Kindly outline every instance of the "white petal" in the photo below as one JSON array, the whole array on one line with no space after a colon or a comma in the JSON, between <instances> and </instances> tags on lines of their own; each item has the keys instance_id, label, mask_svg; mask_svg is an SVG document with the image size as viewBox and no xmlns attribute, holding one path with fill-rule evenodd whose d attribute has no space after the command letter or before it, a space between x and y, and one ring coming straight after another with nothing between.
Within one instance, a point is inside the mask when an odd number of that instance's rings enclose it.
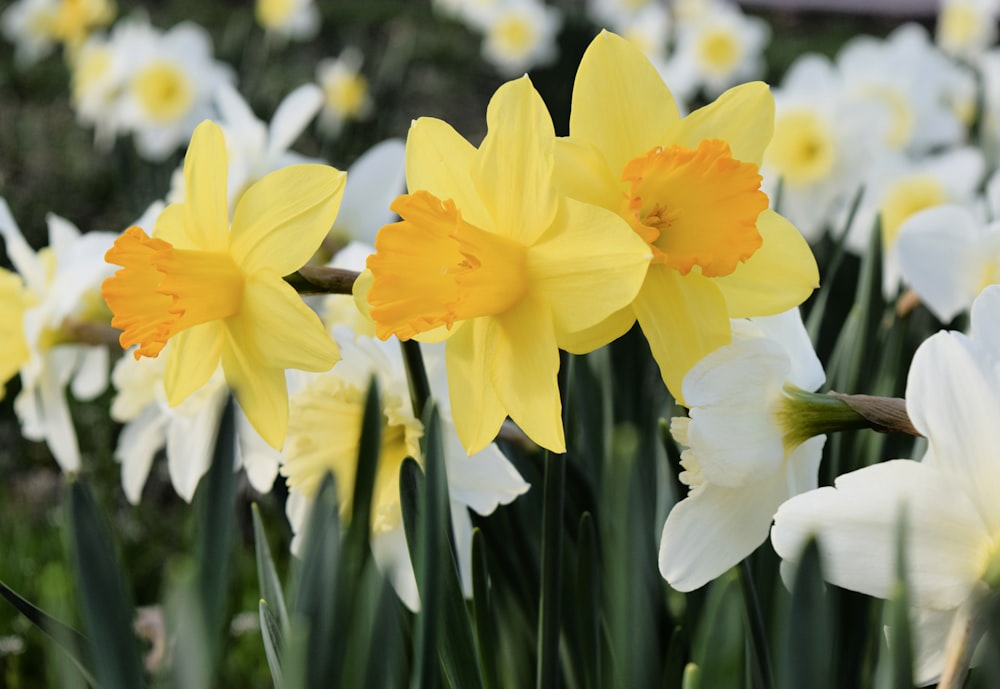
<instances>
[{"instance_id":1,"label":"white petal","mask_svg":"<svg viewBox=\"0 0 1000 689\"><path fill-rule=\"evenodd\" d=\"M749 555L766 540L773 515L780 504L788 497L787 484L783 472L776 472L765 480L735 488L727 488L707 484L694 494L676 504L668 515L662 534L659 555L660 574L678 591L691 591L714 579Z\"/></svg>"},{"instance_id":2,"label":"white petal","mask_svg":"<svg viewBox=\"0 0 1000 689\"><path fill-rule=\"evenodd\" d=\"M208 470L211 464L216 435L225 400L225 390L216 393L210 403L199 403L191 414L191 401L202 402L193 396L174 410L174 416L169 425L167 435L167 448L168 468L172 484L179 496L188 502L192 500L200 479Z\"/></svg>"},{"instance_id":3,"label":"white petal","mask_svg":"<svg viewBox=\"0 0 1000 689\"><path fill-rule=\"evenodd\" d=\"M481 515L489 515L500 505L509 503L529 490L530 484L526 483L514 467L493 443L471 457L466 455L449 416L442 414L443 426L446 443L447 470L450 494L453 500L472 509Z\"/></svg>"},{"instance_id":4,"label":"white petal","mask_svg":"<svg viewBox=\"0 0 1000 689\"><path fill-rule=\"evenodd\" d=\"M910 608L910 622L912 627L914 667L914 681L919 686L935 684L944 667L946 642L957 611L953 609L943 611L925 608ZM892 643L890 632L889 643Z\"/></svg>"},{"instance_id":5,"label":"white petal","mask_svg":"<svg viewBox=\"0 0 1000 689\"><path fill-rule=\"evenodd\" d=\"M241 410L237 416L238 452L240 460L252 487L261 494L266 494L270 492L277 475L281 458L281 453L268 445L252 427Z\"/></svg>"},{"instance_id":6,"label":"white petal","mask_svg":"<svg viewBox=\"0 0 1000 689\"><path fill-rule=\"evenodd\" d=\"M323 104L323 92L317 85L310 83L298 87L286 96L275 111L270 124L267 151L267 159L273 159L287 151L316 115Z\"/></svg>"},{"instance_id":7,"label":"white petal","mask_svg":"<svg viewBox=\"0 0 1000 689\"><path fill-rule=\"evenodd\" d=\"M39 293L43 291L47 281L46 272L44 267L34 251L29 246L14 219L4 198L0 196L0 236L4 239L6 252L13 266L31 290Z\"/></svg>"},{"instance_id":8,"label":"white petal","mask_svg":"<svg viewBox=\"0 0 1000 689\"><path fill-rule=\"evenodd\" d=\"M350 237L374 246L376 232L383 226L393 221L395 215L389 208L390 203L405 190L405 144L399 139L388 139L374 146L357 159L347 172L347 179L342 203L334 227Z\"/></svg>"},{"instance_id":9,"label":"white petal","mask_svg":"<svg viewBox=\"0 0 1000 689\"><path fill-rule=\"evenodd\" d=\"M372 535L371 544L373 558L382 573L387 576L400 599L411 611L418 612L420 608L420 598L402 524L398 528Z\"/></svg>"},{"instance_id":10,"label":"white petal","mask_svg":"<svg viewBox=\"0 0 1000 689\"><path fill-rule=\"evenodd\" d=\"M109 348L105 346L80 347L80 359L71 383L71 391L76 398L82 400L92 400L102 393L107 387L109 379Z\"/></svg>"},{"instance_id":11,"label":"white petal","mask_svg":"<svg viewBox=\"0 0 1000 689\"><path fill-rule=\"evenodd\" d=\"M904 279L941 322L948 322L969 306L978 292L982 271L976 245L979 234L978 223L968 211L959 206L939 206L922 211L912 216L901 225L898 238L894 248Z\"/></svg>"},{"instance_id":12,"label":"white petal","mask_svg":"<svg viewBox=\"0 0 1000 689\"><path fill-rule=\"evenodd\" d=\"M451 501L451 513L460 581L464 597L468 599L472 597L473 592L472 571L472 547L473 525L465 505Z\"/></svg>"},{"instance_id":13,"label":"white petal","mask_svg":"<svg viewBox=\"0 0 1000 689\"><path fill-rule=\"evenodd\" d=\"M944 609L961 604L979 578L992 538L969 499L949 476L925 464L908 460L892 460L840 476L835 487L824 487L791 498L776 511L771 539L776 552L784 559L797 560L808 537L816 535L825 567L824 578L836 585L880 598L889 598L895 579L895 558L898 521L905 508L908 522L908 577L914 604Z\"/></svg>"},{"instance_id":14,"label":"white petal","mask_svg":"<svg viewBox=\"0 0 1000 689\"><path fill-rule=\"evenodd\" d=\"M148 406L135 418L125 425L120 434L114 456L121 464L121 476L123 490L129 502L134 505L140 502L143 488L147 480L155 454L166 442L165 428L168 418L160 413L156 404Z\"/></svg>"},{"instance_id":15,"label":"white petal","mask_svg":"<svg viewBox=\"0 0 1000 689\"><path fill-rule=\"evenodd\" d=\"M38 387L40 419L46 442L53 455L64 472L74 472L80 470L80 455L75 430L64 392L65 379L59 380L59 369L54 372L47 369L40 378Z\"/></svg>"},{"instance_id":16,"label":"white petal","mask_svg":"<svg viewBox=\"0 0 1000 689\"><path fill-rule=\"evenodd\" d=\"M806 331L798 307L782 313L773 316L755 317L751 319L764 333L767 337L781 345L787 354L791 367L787 380L803 390L815 391L825 383L825 373Z\"/></svg>"},{"instance_id":17,"label":"white petal","mask_svg":"<svg viewBox=\"0 0 1000 689\"><path fill-rule=\"evenodd\" d=\"M994 357L1000 360L1000 285L992 285L986 287L974 301L971 312L971 325L970 334L973 339L989 350Z\"/></svg>"},{"instance_id":18,"label":"white petal","mask_svg":"<svg viewBox=\"0 0 1000 689\"><path fill-rule=\"evenodd\" d=\"M734 487L759 481L779 468L784 456L782 434L770 408L770 402L778 396L790 369L789 361L780 345L766 338L735 340L707 355L690 370L683 380L683 393L690 410L691 422L688 429L688 444L697 459L706 481L719 486Z\"/></svg>"},{"instance_id":19,"label":"white petal","mask_svg":"<svg viewBox=\"0 0 1000 689\"><path fill-rule=\"evenodd\" d=\"M923 342L914 355L907 382L906 395L908 413L916 428L927 437L930 451L925 461L950 474L964 486L985 520L993 529L1000 528L1000 464L997 460L997 449L1000 445L1000 378L992 358L982 345L958 333L940 332Z\"/></svg>"}]
</instances>

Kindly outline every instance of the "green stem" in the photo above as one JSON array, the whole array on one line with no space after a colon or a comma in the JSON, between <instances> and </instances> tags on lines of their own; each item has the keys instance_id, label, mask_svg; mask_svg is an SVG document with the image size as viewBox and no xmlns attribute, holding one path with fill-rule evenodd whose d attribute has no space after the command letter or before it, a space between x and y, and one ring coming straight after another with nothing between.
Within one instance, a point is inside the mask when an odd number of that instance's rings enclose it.
<instances>
[{"instance_id":1,"label":"green stem","mask_svg":"<svg viewBox=\"0 0 1000 689\"><path fill-rule=\"evenodd\" d=\"M409 386L414 415L417 419L424 419L424 411L431 397L431 390L419 343L413 340L401 341L403 357Z\"/></svg>"},{"instance_id":2,"label":"green stem","mask_svg":"<svg viewBox=\"0 0 1000 689\"><path fill-rule=\"evenodd\" d=\"M538 630L538 662L536 678L536 689L546 689L559 686L559 644L560 630L563 529L562 518L564 506L565 468L566 455L546 453L544 486L542 536L541 589Z\"/></svg>"},{"instance_id":3,"label":"green stem","mask_svg":"<svg viewBox=\"0 0 1000 689\"><path fill-rule=\"evenodd\" d=\"M774 683L766 632L748 558L740 562L739 577L750 635L751 659L755 689L773 689Z\"/></svg>"}]
</instances>

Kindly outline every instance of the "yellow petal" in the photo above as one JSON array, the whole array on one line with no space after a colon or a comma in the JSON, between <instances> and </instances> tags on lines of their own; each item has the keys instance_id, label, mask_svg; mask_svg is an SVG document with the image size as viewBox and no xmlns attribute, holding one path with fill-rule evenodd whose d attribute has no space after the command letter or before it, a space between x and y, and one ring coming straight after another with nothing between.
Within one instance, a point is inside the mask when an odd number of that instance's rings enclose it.
<instances>
[{"instance_id":1,"label":"yellow petal","mask_svg":"<svg viewBox=\"0 0 1000 689\"><path fill-rule=\"evenodd\" d=\"M332 227L340 206L346 174L327 165L301 164L280 169L267 175L249 188L239 200L233 221L231 254L249 276L258 269L267 269L282 275L290 274L307 263Z\"/></svg>"},{"instance_id":2,"label":"yellow petal","mask_svg":"<svg viewBox=\"0 0 1000 689\"><path fill-rule=\"evenodd\" d=\"M443 200L453 200L467 222L484 229L490 229L493 223L492 218L483 205L472 181L472 172L478 161L478 151L448 124L438 119L423 117L411 123L406 144L406 168L407 186L410 193L424 190Z\"/></svg>"},{"instance_id":3,"label":"yellow petal","mask_svg":"<svg viewBox=\"0 0 1000 689\"><path fill-rule=\"evenodd\" d=\"M693 272L685 276L665 266L654 265L649 270L644 284L632 306L667 387L678 402L684 404L681 386L684 376L691 367L707 354L730 341L729 317L723 297L711 280Z\"/></svg>"},{"instance_id":4,"label":"yellow petal","mask_svg":"<svg viewBox=\"0 0 1000 689\"><path fill-rule=\"evenodd\" d=\"M177 406L193 393L205 385L218 367L224 342L222 322L214 321L194 326L178 333L172 337L167 355L164 378L164 384L170 406Z\"/></svg>"},{"instance_id":5,"label":"yellow petal","mask_svg":"<svg viewBox=\"0 0 1000 689\"><path fill-rule=\"evenodd\" d=\"M617 176L628 161L662 143L664 134L679 118L675 102L668 88L646 56L636 47L617 35L604 31L593 40L581 60L574 85L570 121L570 136L594 144L603 154L612 173Z\"/></svg>"},{"instance_id":6,"label":"yellow petal","mask_svg":"<svg viewBox=\"0 0 1000 689\"><path fill-rule=\"evenodd\" d=\"M213 122L207 120L199 124L192 135L184 163L185 198L183 204L184 220L188 236L203 251L225 252L229 245L229 221L227 191L228 162L224 137L221 129Z\"/></svg>"},{"instance_id":7,"label":"yellow petal","mask_svg":"<svg viewBox=\"0 0 1000 689\"><path fill-rule=\"evenodd\" d=\"M555 159L556 163L554 180L558 191L563 195L617 212L623 204L623 198L626 187L621 178L621 170L612 173L600 152L592 145L582 140L570 138L557 138L555 148Z\"/></svg>"},{"instance_id":8,"label":"yellow petal","mask_svg":"<svg viewBox=\"0 0 1000 689\"><path fill-rule=\"evenodd\" d=\"M226 326L234 339L249 353L269 366L283 369L288 368L317 372L328 371L340 357L338 348L326 331L318 316L307 306L293 288L276 275L260 274L246 281L243 306L239 314L226 320Z\"/></svg>"},{"instance_id":9,"label":"yellow petal","mask_svg":"<svg viewBox=\"0 0 1000 689\"><path fill-rule=\"evenodd\" d=\"M612 314L597 324L586 329L570 333L557 333L559 347L573 354L585 354L591 352L620 337L630 330L636 320L632 304Z\"/></svg>"},{"instance_id":10,"label":"yellow petal","mask_svg":"<svg viewBox=\"0 0 1000 689\"><path fill-rule=\"evenodd\" d=\"M557 211L556 195L552 184L555 135L551 119L544 103L528 78L524 76L501 86L490 101L487 111L488 132L480 148L480 161L474 180L480 197L494 219L493 231L530 246L549 226Z\"/></svg>"},{"instance_id":11,"label":"yellow petal","mask_svg":"<svg viewBox=\"0 0 1000 689\"><path fill-rule=\"evenodd\" d=\"M494 318L479 318L470 322L449 339L446 346L446 362L452 415L460 441L470 456L482 450L494 439L507 415L492 386L490 373L495 338L498 325Z\"/></svg>"},{"instance_id":12,"label":"yellow petal","mask_svg":"<svg viewBox=\"0 0 1000 689\"><path fill-rule=\"evenodd\" d=\"M762 245L745 263L740 264L732 274L713 280L724 296L731 318L771 315L783 312L804 302L819 284L819 275L815 259L806 241L799 232L787 219L771 210L766 210L758 217L757 228L763 240Z\"/></svg>"},{"instance_id":13,"label":"yellow petal","mask_svg":"<svg viewBox=\"0 0 1000 689\"><path fill-rule=\"evenodd\" d=\"M665 143L678 144L694 150L703 139L721 139L729 144L733 158L759 165L772 136L774 124L774 102L768 86L762 82L751 82L729 89L715 101L693 112L672 127L666 135Z\"/></svg>"},{"instance_id":14,"label":"yellow petal","mask_svg":"<svg viewBox=\"0 0 1000 689\"><path fill-rule=\"evenodd\" d=\"M149 228L143 228L151 237L168 242L175 248L186 250L199 250L201 245L194 241L188 233L185 223L185 215L184 204L176 203L168 206L157 217L153 231L149 233Z\"/></svg>"},{"instance_id":15,"label":"yellow petal","mask_svg":"<svg viewBox=\"0 0 1000 689\"><path fill-rule=\"evenodd\" d=\"M643 283L652 254L649 247L619 215L600 207L565 199L553 229L526 253L531 294L551 306L558 334L571 333L593 326L631 303ZM620 334L609 330L605 344Z\"/></svg>"},{"instance_id":16,"label":"yellow petal","mask_svg":"<svg viewBox=\"0 0 1000 689\"><path fill-rule=\"evenodd\" d=\"M355 280L352 290L352 294L356 308L371 324L374 330L374 323L370 315L370 305L368 301L368 294L374 281L374 277L371 271L365 268ZM414 340L424 343L432 343L441 342L452 336L463 324L457 322L451 329L441 326L414 336Z\"/></svg>"},{"instance_id":17,"label":"yellow petal","mask_svg":"<svg viewBox=\"0 0 1000 689\"><path fill-rule=\"evenodd\" d=\"M537 299L525 298L515 308L498 317L499 325L491 379L497 395L513 421L537 444L556 453L566 452L558 384L559 355L549 306Z\"/></svg>"},{"instance_id":18,"label":"yellow petal","mask_svg":"<svg viewBox=\"0 0 1000 689\"><path fill-rule=\"evenodd\" d=\"M264 441L274 448L280 450L284 442L288 425L288 397L284 370L254 359L228 331L222 351L222 363L225 377L248 420Z\"/></svg>"}]
</instances>

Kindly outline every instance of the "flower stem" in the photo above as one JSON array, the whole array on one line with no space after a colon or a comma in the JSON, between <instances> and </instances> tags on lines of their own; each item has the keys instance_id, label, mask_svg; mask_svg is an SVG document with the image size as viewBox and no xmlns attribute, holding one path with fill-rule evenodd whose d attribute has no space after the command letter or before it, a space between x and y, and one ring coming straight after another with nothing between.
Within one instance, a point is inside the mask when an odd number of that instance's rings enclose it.
<instances>
[{"instance_id":1,"label":"flower stem","mask_svg":"<svg viewBox=\"0 0 1000 689\"><path fill-rule=\"evenodd\" d=\"M299 294L352 294L353 285L359 273L350 270L321 266L306 265L284 278Z\"/></svg>"},{"instance_id":2,"label":"flower stem","mask_svg":"<svg viewBox=\"0 0 1000 689\"><path fill-rule=\"evenodd\" d=\"M984 631L981 616L976 614L976 610L983 601L983 596L973 593L956 612L946 641L944 667L936 689L960 689L964 684L969 668L973 653Z\"/></svg>"}]
</instances>

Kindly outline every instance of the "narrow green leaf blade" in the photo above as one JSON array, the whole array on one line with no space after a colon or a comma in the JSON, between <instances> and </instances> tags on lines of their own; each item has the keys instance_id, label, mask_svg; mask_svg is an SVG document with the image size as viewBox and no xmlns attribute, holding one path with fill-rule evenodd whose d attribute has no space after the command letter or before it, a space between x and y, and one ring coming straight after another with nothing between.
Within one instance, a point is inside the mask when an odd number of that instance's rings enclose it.
<instances>
[{"instance_id":1,"label":"narrow green leaf blade","mask_svg":"<svg viewBox=\"0 0 1000 689\"><path fill-rule=\"evenodd\" d=\"M255 545L255 554L260 596L267 604L270 613L277 623L280 632L287 632L288 626L288 614L281 583L276 570L268 543L258 506L254 503L251 508Z\"/></svg>"},{"instance_id":2,"label":"narrow green leaf blade","mask_svg":"<svg viewBox=\"0 0 1000 689\"><path fill-rule=\"evenodd\" d=\"M565 455L549 454L545 458L545 473L543 507L542 540L541 590L538 627L538 661L536 677L536 689L558 686L559 681L559 646L561 614L563 525L562 519L565 497Z\"/></svg>"},{"instance_id":3,"label":"narrow green leaf blade","mask_svg":"<svg viewBox=\"0 0 1000 689\"><path fill-rule=\"evenodd\" d=\"M259 617L265 653L274 686L278 689L283 689L284 685L281 657L281 653L283 646L283 633L280 623L266 601L262 599L259 603Z\"/></svg>"},{"instance_id":4,"label":"narrow green leaf blade","mask_svg":"<svg viewBox=\"0 0 1000 689\"><path fill-rule=\"evenodd\" d=\"M810 540L803 551L792 589L782 674L784 687L791 689L802 687L825 689L832 687L835 652L832 630L833 612L826 594L822 574L822 566L819 549L815 540Z\"/></svg>"}]
</instances>

